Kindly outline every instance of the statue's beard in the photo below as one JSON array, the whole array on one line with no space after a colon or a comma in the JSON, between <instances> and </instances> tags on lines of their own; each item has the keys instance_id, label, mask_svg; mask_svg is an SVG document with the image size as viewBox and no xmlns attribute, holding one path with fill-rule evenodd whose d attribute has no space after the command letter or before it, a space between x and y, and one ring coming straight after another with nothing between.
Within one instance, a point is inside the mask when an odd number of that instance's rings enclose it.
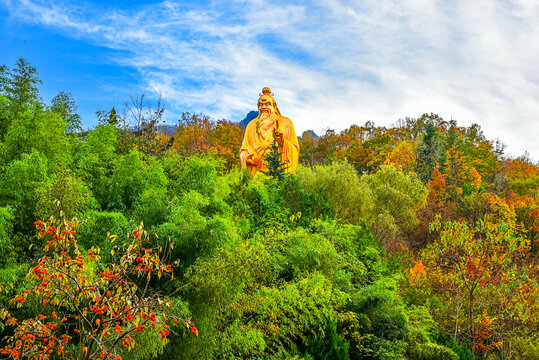
<instances>
[{"instance_id":1,"label":"statue's beard","mask_svg":"<svg viewBox=\"0 0 539 360\"><path fill-rule=\"evenodd\" d=\"M263 145L268 146L273 139L273 135L276 116L274 112L268 109L260 110L260 116L257 122L256 130L261 140L266 144Z\"/></svg>"},{"instance_id":2,"label":"statue's beard","mask_svg":"<svg viewBox=\"0 0 539 360\"><path fill-rule=\"evenodd\" d=\"M269 109L265 109L261 111L260 118L261 119L265 121L269 120L273 120L275 117L275 113Z\"/></svg>"}]
</instances>

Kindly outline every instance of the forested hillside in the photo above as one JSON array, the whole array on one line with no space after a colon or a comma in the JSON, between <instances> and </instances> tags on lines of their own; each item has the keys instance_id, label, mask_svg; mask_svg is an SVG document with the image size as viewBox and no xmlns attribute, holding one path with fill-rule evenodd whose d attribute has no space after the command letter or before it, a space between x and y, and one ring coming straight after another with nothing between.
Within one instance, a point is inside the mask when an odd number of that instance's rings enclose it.
<instances>
[{"instance_id":1,"label":"forested hillside","mask_svg":"<svg viewBox=\"0 0 539 360\"><path fill-rule=\"evenodd\" d=\"M134 97L124 108L98 111L99 126L85 133L72 94L61 92L47 105L40 96L38 72L22 59L12 68L0 67L0 352L3 358L20 359L428 359L539 359L539 294L537 258L539 234L539 166L531 159L505 157L502 145L486 139L478 125L464 127L430 113L416 119L407 118L388 128L369 123L337 132L330 130L318 138L306 131L301 138L300 165L295 174L281 179L262 176L254 179L240 170L238 154L244 131L238 124L184 112L173 135L161 130L164 106Z\"/></svg>"}]
</instances>

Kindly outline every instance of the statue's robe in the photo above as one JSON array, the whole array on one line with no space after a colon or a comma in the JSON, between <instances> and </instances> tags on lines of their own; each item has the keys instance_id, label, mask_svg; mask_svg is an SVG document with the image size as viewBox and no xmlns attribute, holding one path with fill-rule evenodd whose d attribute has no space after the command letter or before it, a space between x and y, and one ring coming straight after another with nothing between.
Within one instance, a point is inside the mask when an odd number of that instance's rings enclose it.
<instances>
[{"instance_id":1,"label":"statue's robe","mask_svg":"<svg viewBox=\"0 0 539 360\"><path fill-rule=\"evenodd\" d=\"M254 158L264 159L266 153L273 143L274 135L274 131L277 125L279 131L283 133L283 145L279 147L282 152L281 161L285 164L286 172L293 172L297 168L299 156L299 143L291 120L276 113L275 119L270 120L268 119L264 120L260 118L260 115L249 123L246 128L244 137L240 152L241 163L243 168L248 168L249 172L254 176L260 170L267 171L266 165L264 160L257 165L247 164L247 157L252 154Z\"/></svg>"}]
</instances>

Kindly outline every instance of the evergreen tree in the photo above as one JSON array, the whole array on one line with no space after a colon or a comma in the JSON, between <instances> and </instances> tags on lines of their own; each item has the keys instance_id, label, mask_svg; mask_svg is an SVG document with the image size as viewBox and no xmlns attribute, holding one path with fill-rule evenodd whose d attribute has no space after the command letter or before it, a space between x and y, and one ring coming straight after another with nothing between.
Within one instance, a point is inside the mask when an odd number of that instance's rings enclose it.
<instances>
[{"instance_id":1,"label":"evergreen tree","mask_svg":"<svg viewBox=\"0 0 539 360\"><path fill-rule=\"evenodd\" d=\"M416 172L424 183L427 183L431 178L433 169L437 166L440 156L440 149L441 145L437 131L437 127L433 121L429 119L425 124L424 129L424 134L422 140L417 149L417 161Z\"/></svg>"},{"instance_id":2,"label":"evergreen tree","mask_svg":"<svg viewBox=\"0 0 539 360\"><path fill-rule=\"evenodd\" d=\"M283 162L282 157L283 152L281 148L278 144L275 137L273 143L268 152L265 153L264 160L266 163L267 171L260 171L263 173L273 179L282 180L286 177L286 172L288 165Z\"/></svg>"}]
</instances>

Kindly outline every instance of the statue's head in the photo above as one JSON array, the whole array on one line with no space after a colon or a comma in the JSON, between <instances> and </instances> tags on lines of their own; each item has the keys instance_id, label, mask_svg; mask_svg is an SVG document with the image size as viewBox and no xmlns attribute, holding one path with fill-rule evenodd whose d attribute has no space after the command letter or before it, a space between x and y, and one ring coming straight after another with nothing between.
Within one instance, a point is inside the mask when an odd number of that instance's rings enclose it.
<instances>
[{"instance_id":1,"label":"statue's head","mask_svg":"<svg viewBox=\"0 0 539 360\"><path fill-rule=\"evenodd\" d=\"M262 93L258 101L258 108L260 116L272 116L278 114L280 115L276 102L272 95L271 91L269 87L264 87Z\"/></svg>"}]
</instances>

